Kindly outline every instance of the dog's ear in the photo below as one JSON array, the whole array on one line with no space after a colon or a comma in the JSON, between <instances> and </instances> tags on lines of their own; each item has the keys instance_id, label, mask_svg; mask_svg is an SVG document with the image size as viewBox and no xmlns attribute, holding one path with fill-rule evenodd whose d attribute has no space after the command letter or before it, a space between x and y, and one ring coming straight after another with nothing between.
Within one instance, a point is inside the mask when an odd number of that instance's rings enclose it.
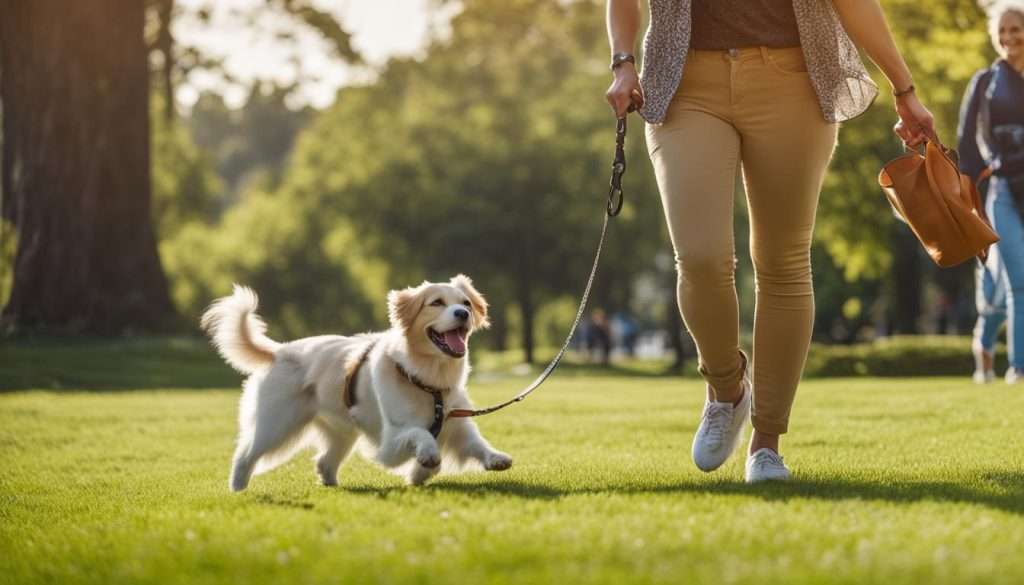
<instances>
[{"instance_id":1,"label":"dog's ear","mask_svg":"<svg viewBox=\"0 0 1024 585\"><path fill-rule=\"evenodd\" d=\"M388 295L388 305L389 319L392 326L407 331L412 325L416 317L422 308L423 301L420 287L391 290Z\"/></svg>"},{"instance_id":2,"label":"dog's ear","mask_svg":"<svg viewBox=\"0 0 1024 585\"><path fill-rule=\"evenodd\" d=\"M470 302L475 318L476 328L483 329L490 326L490 322L488 314L488 304L484 298L475 288L470 278L463 274L459 274L450 280L450 284L456 287L466 294Z\"/></svg>"}]
</instances>

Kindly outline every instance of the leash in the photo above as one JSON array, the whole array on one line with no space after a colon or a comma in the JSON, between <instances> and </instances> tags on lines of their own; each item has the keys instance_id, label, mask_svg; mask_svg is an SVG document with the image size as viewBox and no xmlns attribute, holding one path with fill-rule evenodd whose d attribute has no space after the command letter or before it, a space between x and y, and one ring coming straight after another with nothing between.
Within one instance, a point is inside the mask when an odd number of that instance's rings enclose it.
<instances>
[{"instance_id":1,"label":"leash","mask_svg":"<svg viewBox=\"0 0 1024 585\"><path fill-rule=\"evenodd\" d=\"M581 321L588 303L606 238L609 221L621 212L624 200L622 185L622 178L626 170L626 162L624 145L627 128L626 115L617 118L615 155L612 165L612 170L602 227L591 270L575 319L565 340L559 351L550 363L532 383L514 397L504 402L481 409L454 409L447 414L448 418L459 418L480 416L492 413L523 400L544 383L557 367L571 343L573 337Z\"/></svg>"},{"instance_id":2,"label":"leash","mask_svg":"<svg viewBox=\"0 0 1024 585\"><path fill-rule=\"evenodd\" d=\"M566 338L558 353L542 372L529 386L507 401L481 409L453 409L445 416L444 411L442 389L435 388L426 384L411 374L396 361L395 365L399 373L415 386L432 396L434 401L434 416L429 432L436 438L440 432L445 418L462 418L480 416L492 413L523 400L544 383L557 367L569 347L584 314L592 289L606 237L610 219L616 217L622 210L624 199L622 184L622 178L626 170L626 161L624 149L625 136L627 131L626 116L617 118L615 153L601 232L590 273L574 321ZM355 383L360 369L377 342L371 342L364 350L348 375L343 393L346 407L350 409L356 404ZM632 105L628 111L633 111Z\"/></svg>"}]
</instances>

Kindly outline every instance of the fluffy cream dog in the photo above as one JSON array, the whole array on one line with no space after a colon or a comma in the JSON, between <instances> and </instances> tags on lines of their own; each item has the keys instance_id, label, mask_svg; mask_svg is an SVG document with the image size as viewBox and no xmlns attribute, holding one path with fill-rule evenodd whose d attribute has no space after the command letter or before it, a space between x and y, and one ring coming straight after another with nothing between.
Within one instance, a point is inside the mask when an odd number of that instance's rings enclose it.
<instances>
[{"instance_id":1,"label":"fluffy cream dog","mask_svg":"<svg viewBox=\"0 0 1024 585\"><path fill-rule=\"evenodd\" d=\"M231 490L245 490L253 474L265 472L290 459L304 445L317 447L316 470L324 485L337 485L337 470L361 437L368 445L368 455L384 466L404 474L410 484L420 485L438 472L444 459L446 468L477 462L488 470L506 470L512 465L511 457L490 447L471 418L447 418L436 439L429 430L435 423L436 400L427 388L439 390L445 411L471 407L466 388L469 371L467 341L474 331L488 326L487 303L465 275L458 275L446 283L429 283L388 293L390 330L353 336L315 336L281 344L266 337L264 322L256 315L257 297L251 289L236 285L233 295L216 300L202 317L202 325L211 335L214 344L231 367L251 376L246 380L239 413L240 430L230 480Z\"/></svg>"}]
</instances>

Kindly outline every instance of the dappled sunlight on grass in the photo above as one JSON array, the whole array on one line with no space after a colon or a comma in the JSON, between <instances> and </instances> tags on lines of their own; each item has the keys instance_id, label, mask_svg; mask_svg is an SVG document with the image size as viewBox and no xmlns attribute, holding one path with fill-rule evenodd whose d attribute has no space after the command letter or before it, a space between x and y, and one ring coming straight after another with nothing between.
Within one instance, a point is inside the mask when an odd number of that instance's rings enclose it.
<instances>
[{"instance_id":1,"label":"dappled sunlight on grass","mask_svg":"<svg viewBox=\"0 0 1024 585\"><path fill-rule=\"evenodd\" d=\"M1024 394L1002 384L979 389L963 379L836 379L805 382L798 398L791 432L782 445L797 479L789 484L748 486L742 482L742 458L736 456L717 472L703 475L689 462L689 443L699 415L703 387L698 380L585 375L556 377L527 401L478 421L490 442L517 458L511 471L443 476L422 488L407 488L399 478L355 456L342 469L339 488L320 487L306 455L254 480L248 492L231 494L226 485L235 429L238 390L93 393L14 392L0 396L0 516L0 572L18 582L275 582L297 578L313 582L464 582L472 580L556 583L571 573L577 582L940 583L1012 583L1024 570L1017 546L1024 534L1024 455L1012 445L1024 420ZM521 378L474 382L471 393L481 405L515 393Z\"/></svg>"}]
</instances>

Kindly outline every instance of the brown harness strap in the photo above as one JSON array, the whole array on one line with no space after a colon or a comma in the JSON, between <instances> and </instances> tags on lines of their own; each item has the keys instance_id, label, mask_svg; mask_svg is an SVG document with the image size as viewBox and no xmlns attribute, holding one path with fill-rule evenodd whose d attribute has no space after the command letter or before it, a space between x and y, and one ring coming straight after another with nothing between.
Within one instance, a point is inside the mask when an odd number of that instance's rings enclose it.
<instances>
[{"instance_id":1,"label":"brown harness strap","mask_svg":"<svg viewBox=\"0 0 1024 585\"><path fill-rule=\"evenodd\" d=\"M357 400L355 391L356 389L356 384L359 372L362 366L367 360L370 353L376 345L376 339L366 347L346 377L346 381L343 393L344 401L347 408L350 409L356 404Z\"/></svg>"},{"instance_id":2,"label":"brown harness strap","mask_svg":"<svg viewBox=\"0 0 1024 585\"><path fill-rule=\"evenodd\" d=\"M443 398L443 390L429 385L410 373L396 360L395 363L397 371L416 387L432 396L434 403L434 417L429 431L434 438L437 438L441 431L445 418Z\"/></svg>"},{"instance_id":3,"label":"brown harness strap","mask_svg":"<svg viewBox=\"0 0 1024 585\"><path fill-rule=\"evenodd\" d=\"M443 389L428 385L418 378L410 373L396 360L395 364L397 371L411 383L419 389L425 392L433 395L436 394L442 394L445 389Z\"/></svg>"}]
</instances>

